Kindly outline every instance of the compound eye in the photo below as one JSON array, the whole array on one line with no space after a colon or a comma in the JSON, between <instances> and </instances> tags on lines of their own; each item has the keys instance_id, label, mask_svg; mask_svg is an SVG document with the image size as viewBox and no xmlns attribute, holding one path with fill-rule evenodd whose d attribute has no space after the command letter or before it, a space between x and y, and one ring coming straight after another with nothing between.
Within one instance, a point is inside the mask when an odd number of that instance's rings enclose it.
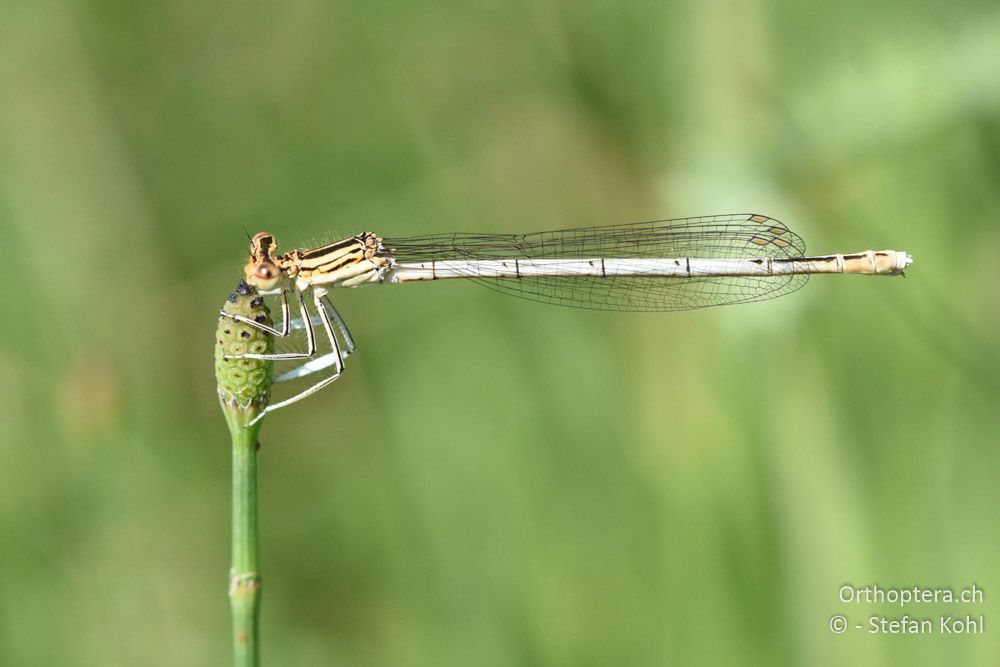
<instances>
[{"instance_id":1,"label":"compound eye","mask_svg":"<svg viewBox=\"0 0 1000 667\"><path fill-rule=\"evenodd\" d=\"M255 274L258 279L264 281L269 281L278 277L278 270L274 265L268 262L262 262L257 264L255 271Z\"/></svg>"}]
</instances>

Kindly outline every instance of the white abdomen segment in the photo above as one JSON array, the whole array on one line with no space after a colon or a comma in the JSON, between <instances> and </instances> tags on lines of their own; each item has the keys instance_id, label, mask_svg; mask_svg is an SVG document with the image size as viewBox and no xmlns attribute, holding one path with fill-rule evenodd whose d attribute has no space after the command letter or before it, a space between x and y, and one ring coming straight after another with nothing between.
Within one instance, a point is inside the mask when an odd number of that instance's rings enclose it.
<instances>
[{"instance_id":1,"label":"white abdomen segment","mask_svg":"<svg viewBox=\"0 0 1000 667\"><path fill-rule=\"evenodd\" d=\"M750 259L708 258L631 259L623 258L563 259L450 260L423 262L394 262L382 277L382 282L397 283L416 281L473 277L486 278L566 277L581 276L609 278L635 276L674 278L689 278L709 276L771 276L821 273L875 275L899 275L913 260L903 251L868 251L858 253L794 258L764 258Z\"/></svg>"}]
</instances>

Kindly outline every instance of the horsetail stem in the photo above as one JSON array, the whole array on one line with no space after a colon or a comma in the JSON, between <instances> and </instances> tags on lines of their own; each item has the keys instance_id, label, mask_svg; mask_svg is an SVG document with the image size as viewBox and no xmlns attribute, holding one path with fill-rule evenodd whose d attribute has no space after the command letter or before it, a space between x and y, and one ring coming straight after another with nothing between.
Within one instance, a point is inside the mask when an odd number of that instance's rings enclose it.
<instances>
[{"instance_id":1,"label":"horsetail stem","mask_svg":"<svg viewBox=\"0 0 1000 667\"><path fill-rule=\"evenodd\" d=\"M246 426L267 407L272 379L272 361L230 357L234 355L272 353L274 346L273 338L262 330L220 315L216 336L215 367L219 399L229 427L232 443L232 565L230 572L229 593L233 624L234 664L238 667L251 667L259 665L259 616L262 585L258 562L257 497L257 439L262 421ZM256 289L241 280L235 291L227 299L222 311L270 325L270 313Z\"/></svg>"}]
</instances>

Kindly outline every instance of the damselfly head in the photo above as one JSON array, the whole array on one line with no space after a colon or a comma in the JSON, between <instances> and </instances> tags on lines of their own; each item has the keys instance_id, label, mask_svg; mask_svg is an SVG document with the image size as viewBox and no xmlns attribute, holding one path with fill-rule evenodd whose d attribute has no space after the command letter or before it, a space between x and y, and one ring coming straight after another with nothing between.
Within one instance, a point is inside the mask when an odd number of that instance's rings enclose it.
<instances>
[{"instance_id":1,"label":"damselfly head","mask_svg":"<svg viewBox=\"0 0 1000 667\"><path fill-rule=\"evenodd\" d=\"M272 251L276 249L276 241L271 233L263 232L257 234L251 239L250 258L244 269L245 276L248 283L263 291L274 289L282 277L281 271L275 263Z\"/></svg>"}]
</instances>

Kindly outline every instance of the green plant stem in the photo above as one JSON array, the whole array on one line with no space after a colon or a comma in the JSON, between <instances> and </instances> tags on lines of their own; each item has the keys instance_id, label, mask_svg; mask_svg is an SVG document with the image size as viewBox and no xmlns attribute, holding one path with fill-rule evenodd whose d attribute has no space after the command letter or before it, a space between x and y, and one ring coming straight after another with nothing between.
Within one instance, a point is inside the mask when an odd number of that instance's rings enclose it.
<instances>
[{"instance_id":1,"label":"green plant stem","mask_svg":"<svg viewBox=\"0 0 1000 667\"><path fill-rule=\"evenodd\" d=\"M232 561L229 593L233 625L234 664L238 667L256 667L259 663L259 617L262 587L262 582L258 569L259 558L257 508L257 436L259 424L249 428L231 422L232 442Z\"/></svg>"},{"instance_id":2,"label":"green plant stem","mask_svg":"<svg viewBox=\"0 0 1000 667\"><path fill-rule=\"evenodd\" d=\"M259 619L262 582L259 573L259 560L257 510L257 451L261 422L246 426L266 409L272 378L271 361L246 358L246 354L261 354L273 352L273 339L258 328L224 316L219 319L216 335L215 367L220 403L230 431L232 444L232 558L229 593L233 624L233 648L236 667L255 667L259 665ZM223 309L225 313L242 317L251 321L270 324L269 312L256 290L241 280L235 291L228 297Z\"/></svg>"}]
</instances>

